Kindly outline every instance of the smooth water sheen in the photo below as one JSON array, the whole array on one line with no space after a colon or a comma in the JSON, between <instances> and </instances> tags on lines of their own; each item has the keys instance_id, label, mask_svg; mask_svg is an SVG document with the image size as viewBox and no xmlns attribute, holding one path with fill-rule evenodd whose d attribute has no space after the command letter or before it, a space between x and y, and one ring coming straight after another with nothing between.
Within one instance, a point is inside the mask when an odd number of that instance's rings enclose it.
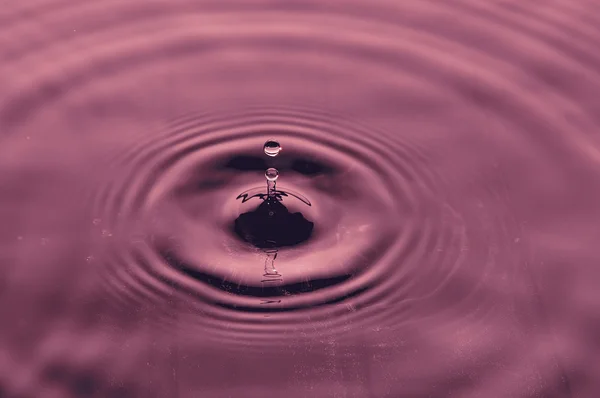
<instances>
[{"instance_id":1,"label":"smooth water sheen","mask_svg":"<svg viewBox=\"0 0 600 398\"><path fill-rule=\"evenodd\" d=\"M0 13L0 398L130 397L155 398L269 397L596 398L600 396L600 99L600 5L593 1L378 0L374 1L6 0ZM276 193L286 207L268 210L306 227L307 234L293 244L252 246L234 233L235 219L259 206L267 189L265 170L278 169Z\"/></svg>"}]
</instances>

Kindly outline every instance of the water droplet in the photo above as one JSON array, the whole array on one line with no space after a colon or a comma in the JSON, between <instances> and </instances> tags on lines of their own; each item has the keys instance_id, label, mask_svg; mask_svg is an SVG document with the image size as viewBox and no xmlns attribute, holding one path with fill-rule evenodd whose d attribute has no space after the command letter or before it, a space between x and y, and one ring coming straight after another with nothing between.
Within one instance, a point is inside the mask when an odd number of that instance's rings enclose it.
<instances>
[{"instance_id":1,"label":"water droplet","mask_svg":"<svg viewBox=\"0 0 600 398\"><path fill-rule=\"evenodd\" d=\"M266 170L265 175L268 181L275 181L278 179L279 173L277 169L273 168L270 168Z\"/></svg>"},{"instance_id":2,"label":"water droplet","mask_svg":"<svg viewBox=\"0 0 600 398\"><path fill-rule=\"evenodd\" d=\"M278 142L274 140L268 140L264 145L264 151L266 155L273 157L277 156L282 149L282 148Z\"/></svg>"}]
</instances>

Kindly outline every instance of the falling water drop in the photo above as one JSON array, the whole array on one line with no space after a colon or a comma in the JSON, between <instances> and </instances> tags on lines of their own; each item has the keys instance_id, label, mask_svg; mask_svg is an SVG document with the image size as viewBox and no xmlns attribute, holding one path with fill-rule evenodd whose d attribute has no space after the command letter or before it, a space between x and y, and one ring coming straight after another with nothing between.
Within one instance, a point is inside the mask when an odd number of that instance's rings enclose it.
<instances>
[{"instance_id":1,"label":"falling water drop","mask_svg":"<svg viewBox=\"0 0 600 398\"><path fill-rule=\"evenodd\" d=\"M278 155L282 149L282 148L278 141L272 140L268 140L264 145L264 150L265 154L271 157L274 157Z\"/></svg>"},{"instance_id":2,"label":"falling water drop","mask_svg":"<svg viewBox=\"0 0 600 398\"><path fill-rule=\"evenodd\" d=\"M277 169L273 168L270 168L266 170L265 175L268 181L275 181L278 179L279 175L279 173Z\"/></svg>"}]
</instances>

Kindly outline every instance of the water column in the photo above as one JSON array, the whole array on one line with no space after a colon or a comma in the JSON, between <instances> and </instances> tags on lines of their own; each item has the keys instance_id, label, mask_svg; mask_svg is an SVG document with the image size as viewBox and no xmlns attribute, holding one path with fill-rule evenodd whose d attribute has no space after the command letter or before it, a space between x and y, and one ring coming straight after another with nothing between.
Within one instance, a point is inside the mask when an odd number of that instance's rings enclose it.
<instances>
[{"instance_id":1,"label":"water column","mask_svg":"<svg viewBox=\"0 0 600 398\"><path fill-rule=\"evenodd\" d=\"M281 281L282 277L275 268L275 260L277 257L278 252L277 248L270 248L264 250L266 257L264 265L263 283ZM278 170L274 168L268 168L265 173L265 175L267 182L267 201L273 201L277 200L276 195L276 182L279 176ZM282 148L278 141L274 140L268 140L264 145L264 151L267 156L274 157L278 155L282 149ZM272 216L272 211L268 213ZM268 301L264 304L272 302Z\"/></svg>"}]
</instances>

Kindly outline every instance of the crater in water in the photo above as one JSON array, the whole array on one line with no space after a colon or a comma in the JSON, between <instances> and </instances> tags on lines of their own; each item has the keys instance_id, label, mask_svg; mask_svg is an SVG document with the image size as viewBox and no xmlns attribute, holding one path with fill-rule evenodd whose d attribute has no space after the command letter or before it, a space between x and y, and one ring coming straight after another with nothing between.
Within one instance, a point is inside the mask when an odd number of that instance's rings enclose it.
<instances>
[{"instance_id":1,"label":"crater in water","mask_svg":"<svg viewBox=\"0 0 600 398\"><path fill-rule=\"evenodd\" d=\"M254 210L242 214L235 220L234 227L234 231L240 238L258 248L279 248L287 246L295 246L305 242L309 239L313 231L314 223L305 219L301 212L291 213L284 204L280 201L267 198Z\"/></svg>"}]
</instances>

